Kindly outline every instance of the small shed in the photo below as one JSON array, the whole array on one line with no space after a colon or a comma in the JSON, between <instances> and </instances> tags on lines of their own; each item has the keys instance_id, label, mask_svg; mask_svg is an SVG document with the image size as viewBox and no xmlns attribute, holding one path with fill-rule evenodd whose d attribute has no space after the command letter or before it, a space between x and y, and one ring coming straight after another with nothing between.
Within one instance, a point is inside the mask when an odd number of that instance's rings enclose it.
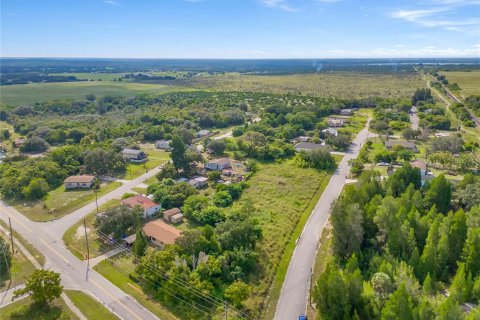
<instances>
[{"instance_id":1,"label":"small shed","mask_svg":"<svg viewBox=\"0 0 480 320\"><path fill-rule=\"evenodd\" d=\"M163 219L168 222L171 222L171 218L176 215L179 214L181 214L181 210L178 208L174 208L166 210L163 213Z\"/></svg>"},{"instance_id":2,"label":"small shed","mask_svg":"<svg viewBox=\"0 0 480 320\"><path fill-rule=\"evenodd\" d=\"M123 242L124 240L126 246L132 246L136 239L136 234L133 234L123 239Z\"/></svg>"},{"instance_id":3,"label":"small shed","mask_svg":"<svg viewBox=\"0 0 480 320\"><path fill-rule=\"evenodd\" d=\"M183 214L181 213L179 213L171 217L170 222L174 224L177 224L183 221Z\"/></svg>"}]
</instances>

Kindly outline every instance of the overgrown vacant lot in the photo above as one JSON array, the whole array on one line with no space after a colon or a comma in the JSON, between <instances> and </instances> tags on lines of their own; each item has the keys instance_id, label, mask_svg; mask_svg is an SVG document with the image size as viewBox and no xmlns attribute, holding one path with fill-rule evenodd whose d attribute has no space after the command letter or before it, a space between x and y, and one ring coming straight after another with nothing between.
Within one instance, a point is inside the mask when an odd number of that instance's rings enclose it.
<instances>
[{"instance_id":1,"label":"overgrown vacant lot","mask_svg":"<svg viewBox=\"0 0 480 320\"><path fill-rule=\"evenodd\" d=\"M304 74L269 76L244 75L232 74L204 77L197 77L183 80L187 86L204 89L208 88L221 91L236 91L269 92L282 94L288 93L327 97L348 98L353 98L374 96L393 97L410 97L417 88L426 86L419 75L413 73L399 74L373 74L351 73L323 73L321 74Z\"/></svg>"},{"instance_id":2,"label":"overgrown vacant lot","mask_svg":"<svg viewBox=\"0 0 480 320\"><path fill-rule=\"evenodd\" d=\"M265 164L260 166L260 170L249 180L250 187L245 190L240 200L236 202L234 208L245 205L252 206L252 216L259 220L263 233L263 238L257 245L257 250L259 254L259 272L250 280L254 288L247 304L261 312L271 284L276 274L285 250L300 219L304 224L303 213L309 208L313 198L315 203L320 194L316 192L325 187L330 175L323 171L299 168L292 159L279 164Z\"/></svg>"},{"instance_id":3,"label":"overgrown vacant lot","mask_svg":"<svg viewBox=\"0 0 480 320\"><path fill-rule=\"evenodd\" d=\"M0 309L0 319L33 320L31 319L42 320L66 320L70 319L73 320L78 318L68 307L62 299L55 299L50 305L44 306L33 303L33 301L29 296Z\"/></svg>"},{"instance_id":4,"label":"overgrown vacant lot","mask_svg":"<svg viewBox=\"0 0 480 320\"><path fill-rule=\"evenodd\" d=\"M88 94L93 94L97 96L104 96L109 95L125 97L134 96L141 93L153 94L157 94L169 91L179 90L178 87L156 84L148 84L127 82L101 81L83 81L81 82L43 83L37 83L3 86L0 88L1 92L0 102L7 104L16 105L32 104L36 102L40 102L59 99L82 99Z\"/></svg>"},{"instance_id":5,"label":"overgrown vacant lot","mask_svg":"<svg viewBox=\"0 0 480 320\"><path fill-rule=\"evenodd\" d=\"M476 95L480 94L480 70L475 70L471 71L456 71L440 72L445 75L450 83L456 83L460 86L461 90L460 92L462 96L466 97L472 95Z\"/></svg>"}]
</instances>

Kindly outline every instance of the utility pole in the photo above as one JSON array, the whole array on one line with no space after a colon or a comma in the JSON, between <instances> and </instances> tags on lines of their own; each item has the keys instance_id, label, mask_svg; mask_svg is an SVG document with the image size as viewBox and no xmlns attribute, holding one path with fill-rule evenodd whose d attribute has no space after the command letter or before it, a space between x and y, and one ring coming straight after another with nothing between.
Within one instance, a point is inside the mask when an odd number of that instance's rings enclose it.
<instances>
[{"instance_id":1,"label":"utility pole","mask_svg":"<svg viewBox=\"0 0 480 320\"><path fill-rule=\"evenodd\" d=\"M11 223L11 219L9 217L9 224L10 234L11 242L12 252L12 256L14 253L14 247L13 236L13 232Z\"/></svg>"},{"instance_id":2,"label":"utility pole","mask_svg":"<svg viewBox=\"0 0 480 320\"><path fill-rule=\"evenodd\" d=\"M228 306L226 302L224 300L224 308L225 320L228 320Z\"/></svg>"},{"instance_id":3,"label":"utility pole","mask_svg":"<svg viewBox=\"0 0 480 320\"><path fill-rule=\"evenodd\" d=\"M87 251L87 265L86 280L88 280L89 261L89 246L87 232L86 225L86 221L84 218L83 223L84 221L84 227L86 243Z\"/></svg>"},{"instance_id":4,"label":"utility pole","mask_svg":"<svg viewBox=\"0 0 480 320\"><path fill-rule=\"evenodd\" d=\"M95 190L95 194L96 210L97 214L99 213L98 204L98 190Z\"/></svg>"}]
</instances>

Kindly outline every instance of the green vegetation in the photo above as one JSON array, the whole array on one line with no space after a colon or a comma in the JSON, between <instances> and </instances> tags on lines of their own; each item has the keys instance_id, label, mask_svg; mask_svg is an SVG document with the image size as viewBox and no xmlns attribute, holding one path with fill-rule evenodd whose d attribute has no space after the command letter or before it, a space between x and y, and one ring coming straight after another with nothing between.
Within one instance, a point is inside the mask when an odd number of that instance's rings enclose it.
<instances>
[{"instance_id":1,"label":"green vegetation","mask_svg":"<svg viewBox=\"0 0 480 320\"><path fill-rule=\"evenodd\" d=\"M2 86L1 103L15 105L25 105L57 99L83 99L87 94L91 94L101 97L110 95L124 97L131 97L141 93L156 94L172 91L179 91L183 88L157 84L146 84L126 82L100 81L91 82L87 81L81 82L40 83L22 84L16 85Z\"/></svg>"},{"instance_id":2,"label":"green vegetation","mask_svg":"<svg viewBox=\"0 0 480 320\"><path fill-rule=\"evenodd\" d=\"M84 206L95 199L95 192L93 189L83 190L72 190L66 191L63 184L56 189L49 192L44 201L37 201L26 205L20 204L16 204L14 207L30 219L34 221L47 221L57 219L78 209ZM121 186L121 182L111 182L100 188L96 197L100 197Z\"/></svg>"},{"instance_id":3,"label":"green vegetation","mask_svg":"<svg viewBox=\"0 0 480 320\"><path fill-rule=\"evenodd\" d=\"M27 278L35 271L35 267L32 263L21 251L17 249L17 252L11 256L11 261L8 268L6 268L5 263L5 258L9 261L8 257L11 250L10 243L6 241L7 235L0 232L0 251L5 253L6 257L1 254L2 261L0 261L0 292L7 290L8 288L12 288L20 284L24 283ZM8 270L11 270L9 275Z\"/></svg>"},{"instance_id":4,"label":"green vegetation","mask_svg":"<svg viewBox=\"0 0 480 320\"><path fill-rule=\"evenodd\" d=\"M14 298L27 294L34 300L36 304L44 305L48 305L52 301L59 298L63 290L63 286L60 285L61 277L60 279L60 274L53 271L42 269L40 269L33 272L27 279L25 283L25 287L14 291Z\"/></svg>"},{"instance_id":5,"label":"green vegetation","mask_svg":"<svg viewBox=\"0 0 480 320\"><path fill-rule=\"evenodd\" d=\"M169 160L169 153L161 150L155 149L153 145L141 145L142 149L148 153L148 159L146 163L139 164L135 163L129 163L125 172L124 177L126 179L134 179L143 174L144 174L150 170L155 168L163 164Z\"/></svg>"},{"instance_id":6,"label":"green vegetation","mask_svg":"<svg viewBox=\"0 0 480 320\"><path fill-rule=\"evenodd\" d=\"M460 92L463 97L466 97L472 95L480 95L480 70L473 70L471 71L441 71L441 74L445 75L450 83L457 83L460 88Z\"/></svg>"},{"instance_id":7,"label":"green vegetation","mask_svg":"<svg viewBox=\"0 0 480 320\"><path fill-rule=\"evenodd\" d=\"M94 298L84 292L72 290L64 290L67 295L87 319L92 320L100 319L105 320L114 320L119 318L112 313L99 302Z\"/></svg>"},{"instance_id":8,"label":"green vegetation","mask_svg":"<svg viewBox=\"0 0 480 320\"><path fill-rule=\"evenodd\" d=\"M62 299L56 299L49 305L39 305L33 302L32 298L27 297L0 309L0 319L21 320L29 320L33 319L44 320L77 320L78 318L68 307Z\"/></svg>"},{"instance_id":9,"label":"green vegetation","mask_svg":"<svg viewBox=\"0 0 480 320\"><path fill-rule=\"evenodd\" d=\"M466 302L477 302L480 298L471 287L480 277L478 246L480 242L480 230L478 226L479 209L477 200L471 201L462 196L478 188L480 180L471 174L454 188L441 174L421 189L419 171L406 164L386 181L381 181L378 174L372 171L364 172L356 185L348 185L338 200L332 207L333 236L332 241L333 257L315 285L313 299L321 319L339 319L353 317L361 318L402 319L430 319L435 316L440 319L465 319L459 306ZM446 289L450 295L441 294ZM480 193L476 192L476 197L480 197ZM458 190L452 194L452 189Z\"/></svg>"},{"instance_id":10,"label":"green vegetation","mask_svg":"<svg viewBox=\"0 0 480 320\"><path fill-rule=\"evenodd\" d=\"M198 77L181 81L188 86L200 89L209 89L221 91L234 91L261 92L301 94L311 96L346 98L362 98L375 96L388 97L401 97L410 96L417 88L422 86L422 81L420 77L414 73L402 74L377 74L355 73L324 73L318 74L274 75L267 76L247 75L232 74L218 75L207 77Z\"/></svg>"},{"instance_id":11,"label":"green vegetation","mask_svg":"<svg viewBox=\"0 0 480 320\"><path fill-rule=\"evenodd\" d=\"M131 270L131 266L129 262L122 260L127 258L115 257L108 260L104 260L94 267L95 271L96 271L123 291L136 299L141 304L160 318L167 320L173 320L178 318L173 315L158 302L155 299L155 292L152 290L149 291L144 289L138 284L133 281L128 275L129 274L127 270Z\"/></svg>"}]
</instances>

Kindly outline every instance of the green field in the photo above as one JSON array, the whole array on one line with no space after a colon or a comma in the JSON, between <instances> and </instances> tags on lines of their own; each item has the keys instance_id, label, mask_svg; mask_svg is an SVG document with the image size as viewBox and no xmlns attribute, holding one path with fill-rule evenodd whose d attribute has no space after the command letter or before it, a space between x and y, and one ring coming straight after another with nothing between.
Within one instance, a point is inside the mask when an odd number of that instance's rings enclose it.
<instances>
[{"instance_id":1,"label":"green field","mask_svg":"<svg viewBox=\"0 0 480 320\"><path fill-rule=\"evenodd\" d=\"M253 287L252 294L248 300L248 307L267 314L266 318L269 318L269 313L276 303L277 296L292 252L295 245L295 239L300 233L314 206L330 178L329 173L312 169L299 168L292 159L274 164L261 164L258 170L248 182L250 187L245 190L239 201L235 202L234 209L246 205L251 207L251 216L258 220L263 230L263 238L257 245L259 256L259 264L261 268L252 278L250 283ZM266 297L270 297L265 307ZM266 307L270 310L265 311Z\"/></svg>"},{"instance_id":2,"label":"green field","mask_svg":"<svg viewBox=\"0 0 480 320\"><path fill-rule=\"evenodd\" d=\"M161 319L166 320L172 320L179 319L166 310L161 304L154 300L153 296L153 292L145 294L140 285L132 281L132 279L128 276L129 270L132 270L127 258L114 257L113 259L104 260L94 267L95 272L96 271L119 288L134 298L141 304Z\"/></svg>"},{"instance_id":3,"label":"green field","mask_svg":"<svg viewBox=\"0 0 480 320\"><path fill-rule=\"evenodd\" d=\"M250 75L242 75L231 73L223 75L200 77L195 77L177 81L176 83L181 84L198 89L210 89L219 91L271 92L281 94L289 93L325 97L348 98L354 98L375 96L390 97L410 97L417 88L425 87L425 84L420 76L414 73L400 74L378 74L356 73L331 73L264 76Z\"/></svg>"},{"instance_id":4,"label":"green field","mask_svg":"<svg viewBox=\"0 0 480 320\"><path fill-rule=\"evenodd\" d=\"M41 306L34 304L30 297L27 297L0 309L0 319L21 320L70 320L75 320L79 318L70 310L62 299L57 299L48 306Z\"/></svg>"},{"instance_id":5,"label":"green field","mask_svg":"<svg viewBox=\"0 0 480 320\"><path fill-rule=\"evenodd\" d=\"M86 258L86 245L83 230L83 218L67 230L63 236L63 241L67 248L77 257L82 260ZM98 235L94 232L95 228L95 220L96 210L86 215L85 220L88 231L87 231L90 254L90 258L93 258L103 253L112 249L110 246L106 246L98 240ZM113 199L104 204L99 207L99 211L101 212L120 205L120 200L116 199Z\"/></svg>"},{"instance_id":6,"label":"green field","mask_svg":"<svg viewBox=\"0 0 480 320\"><path fill-rule=\"evenodd\" d=\"M154 94L158 94L166 92L182 90L183 88L157 84L149 84L135 83L123 81L122 82L106 81L84 81L80 82L40 83L25 84L4 86L0 86L0 102L5 104L16 105L32 104L36 102L40 102L58 99L82 99L88 94L93 94L97 96L101 96L110 95L126 97L134 96L141 93Z\"/></svg>"},{"instance_id":7,"label":"green field","mask_svg":"<svg viewBox=\"0 0 480 320\"><path fill-rule=\"evenodd\" d=\"M75 190L65 191L63 184L56 189L49 192L43 201L37 201L33 203L15 203L13 206L31 220L36 221L48 221L57 219L78 209L86 205L95 199L95 193L93 189L83 190ZM106 185L101 187L96 197L100 197L121 186L121 182L111 182Z\"/></svg>"},{"instance_id":8,"label":"green field","mask_svg":"<svg viewBox=\"0 0 480 320\"><path fill-rule=\"evenodd\" d=\"M13 255L12 262L10 267L10 271L11 275L5 274L0 276L0 293L8 289L8 288L12 288L20 284L24 283L30 274L34 272L36 268L32 263L20 250L16 249L16 253ZM6 234L0 233L0 234L4 239L8 239Z\"/></svg>"},{"instance_id":9,"label":"green field","mask_svg":"<svg viewBox=\"0 0 480 320\"><path fill-rule=\"evenodd\" d=\"M119 318L112 313L98 301L89 295L80 291L72 290L65 290L65 292L75 305L82 313L88 320L95 320L99 319L104 320L115 320Z\"/></svg>"},{"instance_id":10,"label":"green field","mask_svg":"<svg viewBox=\"0 0 480 320\"><path fill-rule=\"evenodd\" d=\"M460 93L463 97L467 97L471 95L480 95L480 70L474 70L470 71L452 71L440 72L445 75L449 83L457 83L461 89Z\"/></svg>"}]
</instances>

